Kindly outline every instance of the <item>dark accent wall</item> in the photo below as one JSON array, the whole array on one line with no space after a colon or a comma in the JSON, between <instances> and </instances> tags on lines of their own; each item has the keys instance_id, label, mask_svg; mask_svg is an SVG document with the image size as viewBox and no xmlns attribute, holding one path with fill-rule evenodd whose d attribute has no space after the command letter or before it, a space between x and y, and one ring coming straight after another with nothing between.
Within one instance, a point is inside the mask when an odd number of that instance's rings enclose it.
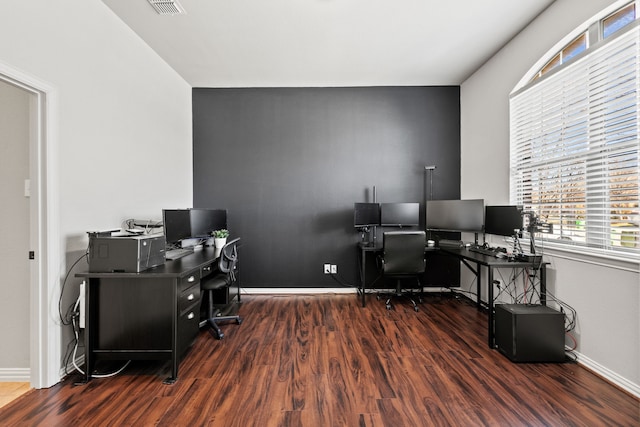
<instances>
[{"instance_id":1,"label":"dark accent wall","mask_svg":"<svg viewBox=\"0 0 640 427\"><path fill-rule=\"evenodd\" d=\"M433 177L433 199L458 198L460 189L460 89L455 87L284 88L211 89L199 88L193 89L194 185L193 207L227 208L230 233L242 237L241 258L241 282L243 287L337 287L338 282L322 272L324 263L338 264L338 281L354 285L358 280L356 244L361 236L353 227L353 202L371 201L375 185L379 202L421 202L421 228L424 228L425 165L437 165Z\"/></svg>"}]
</instances>

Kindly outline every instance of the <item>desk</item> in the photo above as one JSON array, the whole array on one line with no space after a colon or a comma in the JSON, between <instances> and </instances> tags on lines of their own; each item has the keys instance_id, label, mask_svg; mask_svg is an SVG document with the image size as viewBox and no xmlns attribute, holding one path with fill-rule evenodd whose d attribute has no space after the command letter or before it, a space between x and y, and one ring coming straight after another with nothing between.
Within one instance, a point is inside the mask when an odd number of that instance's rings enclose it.
<instances>
[{"instance_id":1,"label":"desk","mask_svg":"<svg viewBox=\"0 0 640 427\"><path fill-rule=\"evenodd\" d=\"M366 293L366 259L368 254L376 254L382 252L382 245L378 244L374 245L369 243L361 242L358 244L359 262L360 284L360 289L362 300L362 306L365 307L366 303L365 299Z\"/></svg>"},{"instance_id":2,"label":"desk","mask_svg":"<svg viewBox=\"0 0 640 427\"><path fill-rule=\"evenodd\" d=\"M96 360L171 360L171 376L163 381L166 385L177 381L179 360L193 342L199 331L200 281L213 272L219 252L207 247L184 257L138 273L80 273L75 276L86 279L85 293L85 382L90 381Z\"/></svg>"},{"instance_id":3,"label":"desk","mask_svg":"<svg viewBox=\"0 0 640 427\"><path fill-rule=\"evenodd\" d=\"M473 252L465 248L450 248L442 247L439 251L457 257L464 264L476 275L477 297L476 303L479 309L481 306L481 266L487 267L488 295L488 347L495 348L494 329L494 301L493 284L494 270L501 268L528 268L539 269L540 304L546 305L546 267L547 263L538 263L519 261L510 261L504 259ZM475 268L470 263L475 263Z\"/></svg>"},{"instance_id":4,"label":"desk","mask_svg":"<svg viewBox=\"0 0 640 427\"><path fill-rule=\"evenodd\" d=\"M546 263L537 264L532 262L516 261L510 261L504 259L473 252L465 248L431 248L425 247L425 252L432 251L438 251L443 254L457 258L475 274L476 278L477 296L476 303L479 310L482 306L481 295L481 269L483 265L487 268L488 290L488 344L490 348L495 348L494 329L494 307L493 278L495 269L506 268L539 268L540 276L539 275L540 304L546 305ZM365 306L366 277L365 273L366 269L366 258L368 254L375 254L382 251L382 245L369 245L362 242L358 244L360 277L360 290L362 298L362 306ZM470 264L475 263L475 268Z\"/></svg>"}]
</instances>

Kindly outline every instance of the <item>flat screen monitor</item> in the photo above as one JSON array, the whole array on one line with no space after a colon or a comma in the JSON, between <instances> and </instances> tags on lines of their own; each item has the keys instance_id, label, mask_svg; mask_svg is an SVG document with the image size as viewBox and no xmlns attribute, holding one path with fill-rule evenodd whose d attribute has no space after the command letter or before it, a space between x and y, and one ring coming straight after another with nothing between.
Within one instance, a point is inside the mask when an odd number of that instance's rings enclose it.
<instances>
[{"instance_id":1,"label":"flat screen monitor","mask_svg":"<svg viewBox=\"0 0 640 427\"><path fill-rule=\"evenodd\" d=\"M458 232L482 232L484 224L484 199L467 199L465 200L431 200L426 202L426 230L434 230Z\"/></svg>"},{"instance_id":2,"label":"flat screen monitor","mask_svg":"<svg viewBox=\"0 0 640 427\"><path fill-rule=\"evenodd\" d=\"M380 205L377 203L354 203L354 227L359 228L375 226L380 226Z\"/></svg>"},{"instance_id":3,"label":"flat screen monitor","mask_svg":"<svg viewBox=\"0 0 640 427\"><path fill-rule=\"evenodd\" d=\"M216 209L194 208L190 210L190 236L196 238L203 238L210 237L212 231L222 229L227 229L227 211L223 209Z\"/></svg>"},{"instance_id":4,"label":"flat screen monitor","mask_svg":"<svg viewBox=\"0 0 640 427\"><path fill-rule=\"evenodd\" d=\"M419 226L419 203L404 203L383 203L380 205L381 225L384 226L393 226L397 227L410 226Z\"/></svg>"},{"instance_id":5,"label":"flat screen monitor","mask_svg":"<svg viewBox=\"0 0 640 427\"><path fill-rule=\"evenodd\" d=\"M523 228L522 206L508 205L503 206L486 206L485 217L485 233L488 234L503 236L512 236Z\"/></svg>"},{"instance_id":6,"label":"flat screen monitor","mask_svg":"<svg viewBox=\"0 0 640 427\"><path fill-rule=\"evenodd\" d=\"M174 245L185 239L191 238L190 211L189 209L163 209L163 225L165 237L167 245Z\"/></svg>"}]
</instances>

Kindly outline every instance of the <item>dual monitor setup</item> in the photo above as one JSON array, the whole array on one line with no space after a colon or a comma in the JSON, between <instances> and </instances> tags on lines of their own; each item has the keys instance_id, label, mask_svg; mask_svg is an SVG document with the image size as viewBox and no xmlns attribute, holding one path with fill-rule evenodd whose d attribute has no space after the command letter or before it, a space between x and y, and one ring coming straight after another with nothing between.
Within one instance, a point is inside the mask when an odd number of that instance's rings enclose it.
<instances>
[{"instance_id":1,"label":"dual monitor setup","mask_svg":"<svg viewBox=\"0 0 640 427\"><path fill-rule=\"evenodd\" d=\"M523 211L521 206L510 205L504 206L484 206L484 199L469 199L465 200L430 200L426 202L425 217L425 227L428 232L464 232L479 233L510 237L519 233L523 228ZM380 226L387 227L419 227L419 203L354 203L354 227L366 232L372 227Z\"/></svg>"},{"instance_id":2,"label":"dual monitor setup","mask_svg":"<svg viewBox=\"0 0 640 427\"><path fill-rule=\"evenodd\" d=\"M406 227L415 227L419 226L420 212L420 207L419 203L408 202L392 203L372 203L354 203L354 227L361 230L363 243L365 242L366 233L371 232L373 239L366 244L370 246L375 246L376 234L376 227L380 226L401 228Z\"/></svg>"},{"instance_id":3,"label":"dual monitor setup","mask_svg":"<svg viewBox=\"0 0 640 427\"><path fill-rule=\"evenodd\" d=\"M163 209L163 225L167 248L167 259L174 259L186 253L182 249L187 251L192 250L196 243L189 246L186 242L195 240L195 242L210 239L212 231L222 229L227 229L227 211L224 209L214 209L192 208L190 209Z\"/></svg>"},{"instance_id":4,"label":"dual monitor setup","mask_svg":"<svg viewBox=\"0 0 640 427\"><path fill-rule=\"evenodd\" d=\"M523 230L523 211L522 206L511 205L497 206L484 206L484 199L469 199L465 200L431 200L426 202L425 228L430 231L463 232L479 233L511 237Z\"/></svg>"}]
</instances>

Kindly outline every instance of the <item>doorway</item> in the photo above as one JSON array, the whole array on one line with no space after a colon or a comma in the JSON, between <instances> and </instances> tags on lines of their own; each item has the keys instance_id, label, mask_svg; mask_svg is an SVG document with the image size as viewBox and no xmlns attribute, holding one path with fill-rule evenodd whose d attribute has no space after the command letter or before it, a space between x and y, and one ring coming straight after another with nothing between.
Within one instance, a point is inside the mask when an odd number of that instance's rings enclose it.
<instances>
[{"instance_id":1,"label":"doorway","mask_svg":"<svg viewBox=\"0 0 640 427\"><path fill-rule=\"evenodd\" d=\"M3 272L3 279L0 283L0 324L13 326L9 328L0 328L0 340L5 350L0 353L0 366L8 377L21 381L28 381L30 364L29 349L30 330L29 325L30 272L28 255L30 248L30 207L28 191L30 174L29 166L30 126L29 105L31 95L25 90L0 80L0 199L3 203L0 209L0 235L3 239L0 249L0 267Z\"/></svg>"},{"instance_id":2,"label":"doorway","mask_svg":"<svg viewBox=\"0 0 640 427\"><path fill-rule=\"evenodd\" d=\"M1 254L12 259L11 263L0 258L4 271L15 269L17 273L9 280L4 280L0 286L0 295L4 298L7 293L15 293L18 300L9 320L0 316L11 329L15 329L15 337L0 336L20 348L9 357L19 360L5 360L0 367L4 368L8 362L12 368L0 370L4 375L4 381L29 381L32 388L47 388L60 381L61 329L51 314L51 301L55 301L55 295L58 290L60 250L56 244L59 240L56 224L58 209L54 200L57 193L55 167L49 154L55 151L55 140L50 129L55 105L55 92L53 87L22 71L0 62L0 82L3 92L0 97L5 113L12 119L5 123L16 122L23 133L23 137L12 136L11 150L24 150L20 153L6 151L10 166L2 165L2 169L8 169L10 194L0 190L4 207L0 213L0 222L16 216L7 212L15 209L23 213L19 223L12 223L13 241L2 242L15 252L15 264L13 255ZM1 150L10 150L9 138L2 136L0 143ZM11 162L14 157L21 157L20 164ZM29 361L24 368L25 358ZM26 120L27 131L23 129ZM28 206L25 215L24 204Z\"/></svg>"}]
</instances>

